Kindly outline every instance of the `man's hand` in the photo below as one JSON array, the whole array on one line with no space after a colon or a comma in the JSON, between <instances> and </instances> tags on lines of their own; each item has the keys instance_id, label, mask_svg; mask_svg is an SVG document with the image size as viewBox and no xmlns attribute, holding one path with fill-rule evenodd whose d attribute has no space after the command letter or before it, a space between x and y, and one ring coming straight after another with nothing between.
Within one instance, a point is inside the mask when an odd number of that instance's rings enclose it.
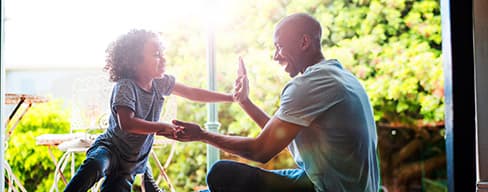
<instances>
[{"instance_id":1,"label":"man's hand","mask_svg":"<svg viewBox=\"0 0 488 192\"><path fill-rule=\"evenodd\" d=\"M175 139L180 132L183 131L184 128L183 127L172 124L169 124L170 128L163 130L165 131L160 131L156 133L156 135L161 136L167 137L168 138Z\"/></svg>"},{"instance_id":2,"label":"man's hand","mask_svg":"<svg viewBox=\"0 0 488 192\"><path fill-rule=\"evenodd\" d=\"M242 58L243 57L239 56L239 61L238 72L238 76L243 76L247 75L246 69Z\"/></svg>"},{"instance_id":3,"label":"man's hand","mask_svg":"<svg viewBox=\"0 0 488 192\"><path fill-rule=\"evenodd\" d=\"M247 74L246 70L242 57L239 57L239 59L238 76L236 80L234 85L234 89L233 100L236 102L242 103L249 100L248 95L249 97L249 83L247 78Z\"/></svg>"},{"instance_id":4,"label":"man's hand","mask_svg":"<svg viewBox=\"0 0 488 192\"><path fill-rule=\"evenodd\" d=\"M198 141L202 139L205 132L199 125L192 123L184 122L176 120L171 121L175 126L183 128L180 131L176 132L176 136L177 137L173 138L179 141Z\"/></svg>"}]
</instances>

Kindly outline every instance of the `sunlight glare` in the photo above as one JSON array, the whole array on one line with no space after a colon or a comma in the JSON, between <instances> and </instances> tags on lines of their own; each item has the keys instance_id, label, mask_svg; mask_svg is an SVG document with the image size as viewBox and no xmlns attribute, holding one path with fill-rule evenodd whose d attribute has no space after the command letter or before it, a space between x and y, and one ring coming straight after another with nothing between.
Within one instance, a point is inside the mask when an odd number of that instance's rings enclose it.
<instances>
[{"instance_id":1,"label":"sunlight glare","mask_svg":"<svg viewBox=\"0 0 488 192\"><path fill-rule=\"evenodd\" d=\"M6 12L5 59L7 68L31 68L60 67L103 67L104 59L104 52L107 45L117 37L132 28L144 28L159 32L176 27L182 23L204 23L214 19L217 26L225 23L227 17L222 15L229 2L221 0L210 1L198 0L153 0L127 1L109 0L103 1L91 0L79 1L45 0L41 1L31 0L7 0L6 5Z\"/></svg>"}]
</instances>

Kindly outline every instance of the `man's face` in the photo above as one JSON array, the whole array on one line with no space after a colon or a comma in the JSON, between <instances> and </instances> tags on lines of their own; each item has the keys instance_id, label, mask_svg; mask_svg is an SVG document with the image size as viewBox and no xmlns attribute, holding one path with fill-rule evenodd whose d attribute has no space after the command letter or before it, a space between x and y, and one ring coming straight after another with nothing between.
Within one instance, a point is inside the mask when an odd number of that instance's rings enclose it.
<instances>
[{"instance_id":1,"label":"man's face","mask_svg":"<svg viewBox=\"0 0 488 192\"><path fill-rule=\"evenodd\" d=\"M295 77L300 71L300 66L298 52L299 54L299 43L298 39L291 34L286 34L284 31L277 28L274 34L274 40L275 50L274 54L273 59L278 62L291 77Z\"/></svg>"}]
</instances>

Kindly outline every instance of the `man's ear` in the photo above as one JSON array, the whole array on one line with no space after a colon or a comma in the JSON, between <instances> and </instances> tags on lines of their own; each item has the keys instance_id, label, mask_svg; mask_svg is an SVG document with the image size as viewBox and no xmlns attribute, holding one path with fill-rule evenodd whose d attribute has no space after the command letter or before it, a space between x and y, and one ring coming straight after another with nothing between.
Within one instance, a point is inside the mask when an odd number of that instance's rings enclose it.
<instances>
[{"instance_id":1,"label":"man's ear","mask_svg":"<svg viewBox=\"0 0 488 192\"><path fill-rule=\"evenodd\" d=\"M306 34L303 34L302 39L301 37L300 48L303 50L307 50L311 45L311 39L310 35Z\"/></svg>"}]
</instances>

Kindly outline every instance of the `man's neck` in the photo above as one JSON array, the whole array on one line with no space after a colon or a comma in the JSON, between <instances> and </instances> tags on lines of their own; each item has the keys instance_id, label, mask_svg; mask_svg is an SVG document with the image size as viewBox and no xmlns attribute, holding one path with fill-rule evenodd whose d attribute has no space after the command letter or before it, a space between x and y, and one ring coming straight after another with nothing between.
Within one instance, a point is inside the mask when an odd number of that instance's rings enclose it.
<instances>
[{"instance_id":1,"label":"man's neck","mask_svg":"<svg viewBox=\"0 0 488 192\"><path fill-rule=\"evenodd\" d=\"M301 72L303 73L308 67L316 64L320 62L325 59L321 52L318 53L312 56L306 58L311 58L307 60L305 60L305 62L303 63L305 63L304 67Z\"/></svg>"}]
</instances>

